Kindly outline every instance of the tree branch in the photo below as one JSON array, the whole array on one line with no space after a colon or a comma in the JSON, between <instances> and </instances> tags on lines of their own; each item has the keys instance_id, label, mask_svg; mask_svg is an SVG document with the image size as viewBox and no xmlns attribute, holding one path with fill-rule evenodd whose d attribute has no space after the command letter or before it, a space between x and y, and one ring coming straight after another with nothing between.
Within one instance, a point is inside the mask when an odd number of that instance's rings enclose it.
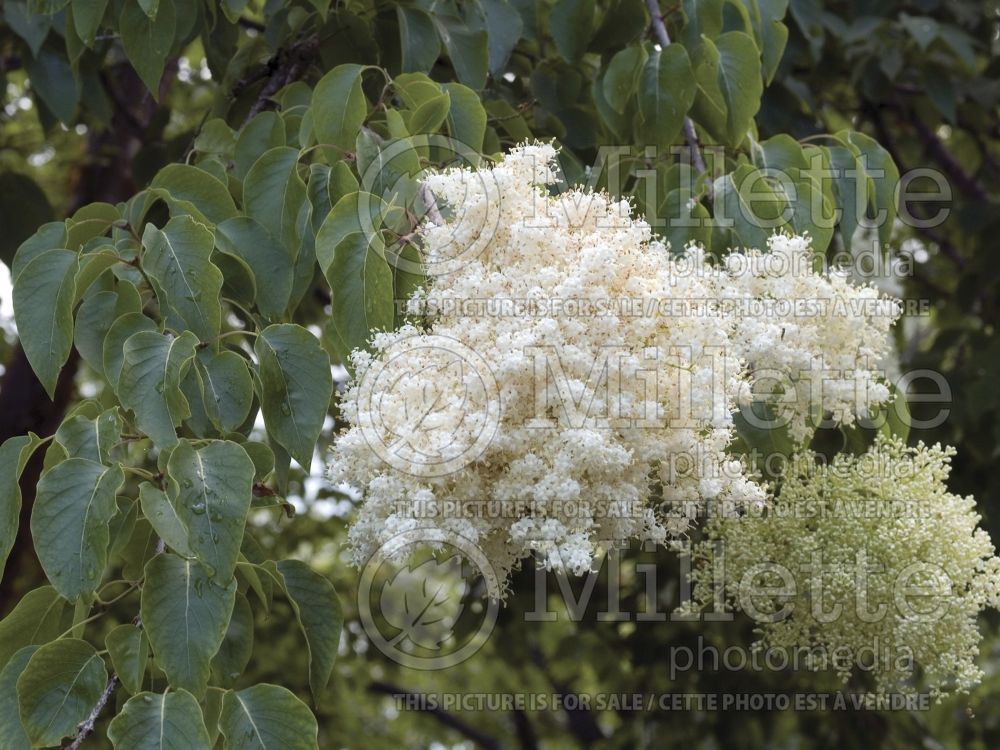
<instances>
[{"instance_id":1,"label":"tree branch","mask_svg":"<svg viewBox=\"0 0 1000 750\"><path fill-rule=\"evenodd\" d=\"M694 124L690 117L685 116L683 128L687 144L691 151L692 162L701 175L707 172L706 164L700 151L699 144ZM651 27L660 44L664 48L670 45L671 41L663 20L657 0L645 0L651 19ZM710 179L706 184L709 199L713 198Z\"/></svg>"},{"instance_id":2,"label":"tree branch","mask_svg":"<svg viewBox=\"0 0 1000 750\"><path fill-rule=\"evenodd\" d=\"M79 750L84 740L94 732L96 721L111 697L118 684L118 678L116 674L112 674L105 689L86 720L79 725L77 734L71 744L66 746L66 750Z\"/></svg>"},{"instance_id":3,"label":"tree branch","mask_svg":"<svg viewBox=\"0 0 1000 750\"><path fill-rule=\"evenodd\" d=\"M246 118L244 124L273 104L271 98L288 84L300 78L305 68L319 47L319 36L314 34L285 49L279 49L267 64L263 77L267 80L250 109Z\"/></svg>"}]
</instances>

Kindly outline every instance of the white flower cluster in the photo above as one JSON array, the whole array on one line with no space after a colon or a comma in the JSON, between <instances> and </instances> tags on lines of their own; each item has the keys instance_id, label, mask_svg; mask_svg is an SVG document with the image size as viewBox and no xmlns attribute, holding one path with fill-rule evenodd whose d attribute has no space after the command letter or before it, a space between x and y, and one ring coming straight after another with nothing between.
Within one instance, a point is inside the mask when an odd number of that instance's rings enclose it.
<instances>
[{"instance_id":1,"label":"white flower cluster","mask_svg":"<svg viewBox=\"0 0 1000 750\"><path fill-rule=\"evenodd\" d=\"M760 644L772 648L809 648L822 655L842 653L841 661L816 662L814 668L835 667L845 681L854 673L873 671L878 693L904 688L918 666L925 684L935 693L952 688L967 689L983 677L975 662L981 637L975 621L983 607L996 607L1000 596L1000 563L987 532L979 528L974 499L950 494L945 486L954 450L922 445L907 449L902 440L881 438L862 456L840 454L829 464L818 466L810 455L792 461L797 470L785 475L778 495L764 514L714 519L708 524L711 541L701 545L699 557L707 562L696 572L695 599L710 606L721 581L727 600L758 618L764 636Z\"/></svg>"},{"instance_id":2,"label":"white flower cluster","mask_svg":"<svg viewBox=\"0 0 1000 750\"><path fill-rule=\"evenodd\" d=\"M875 313L861 302L879 298L873 289L851 286L840 276L812 272L808 239L775 235L768 251L789 261L778 274L760 266L765 254L752 249L718 264L698 246L677 254L653 238L647 222L631 217L631 205L603 194L572 190L550 195L556 150L546 144L517 147L497 164L477 170L450 170L426 179L445 216L421 229L430 287L417 295L480 302L475 314L450 314L442 308L423 325L375 335L370 352L356 351L352 357L354 373L341 404L349 428L335 439L330 478L359 488L363 501L349 538L358 563L400 532L430 527L458 534L483 549L503 578L519 559L534 553L549 566L581 573L589 569L602 540L669 540L685 534L709 501L761 505L766 492L727 451L734 436L733 413L752 387L751 368L766 367L794 373L782 386L769 381L762 394L791 403L793 435L804 437L808 415L823 410L849 414L889 395L873 372L897 309ZM748 316L738 303L798 298L844 304ZM796 370L807 370L820 355L844 370L832 387L818 394ZM689 302L689 314L673 314L675 302ZM519 303L520 314L507 314L511 300Z\"/></svg>"}]
</instances>

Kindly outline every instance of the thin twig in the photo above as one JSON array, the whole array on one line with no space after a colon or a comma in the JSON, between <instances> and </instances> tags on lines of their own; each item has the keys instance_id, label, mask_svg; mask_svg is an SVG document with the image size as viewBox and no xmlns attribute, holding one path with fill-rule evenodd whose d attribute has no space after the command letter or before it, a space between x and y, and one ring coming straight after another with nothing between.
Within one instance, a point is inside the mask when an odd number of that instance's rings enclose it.
<instances>
[{"instance_id":1,"label":"thin twig","mask_svg":"<svg viewBox=\"0 0 1000 750\"><path fill-rule=\"evenodd\" d=\"M72 743L67 746L65 750L79 750L84 740L94 732L95 725L98 718L117 686L118 682L118 678L116 674L112 674L108 682L106 687L86 720L81 723L78 727L78 731Z\"/></svg>"},{"instance_id":2,"label":"thin twig","mask_svg":"<svg viewBox=\"0 0 1000 750\"><path fill-rule=\"evenodd\" d=\"M685 116L683 128L687 144L691 151L691 158L693 164L701 175L707 172L706 164L700 151L697 135L694 124L690 117ZM671 41L663 20L657 0L645 0L651 19L652 29L662 48L669 46ZM706 180L706 186L709 200L712 199L713 189L710 180Z\"/></svg>"},{"instance_id":3,"label":"thin twig","mask_svg":"<svg viewBox=\"0 0 1000 750\"><path fill-rule=\"evenodd\" d=\"M426 207L426 215L435 225L440 226L444 225L445 221L437 205L436 200L433 194L425 183L421 183L419 190L420 197Z\"/></svg>"}]
</instances>

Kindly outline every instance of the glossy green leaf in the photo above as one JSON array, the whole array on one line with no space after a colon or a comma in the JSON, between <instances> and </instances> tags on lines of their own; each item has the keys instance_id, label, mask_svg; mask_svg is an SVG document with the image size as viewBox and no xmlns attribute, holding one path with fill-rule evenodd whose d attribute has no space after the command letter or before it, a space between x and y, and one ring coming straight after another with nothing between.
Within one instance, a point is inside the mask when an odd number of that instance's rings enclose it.
<instances>
[{"instance_id":1,"label":"glossy green leaf","mask_svg":"<svg viewBox=\"0 0 1000 750\"><path fill-rule=\"evenodd\" d=\"M760 101L763 91L760 56L752 37L740 31L729 31L712 40L703 39L704 59L696 71L699 90L694 116L712 135L731 148L736 148L742 143L760 106Z\"/></svg>"},{"instance_id":2,"label":"glossy green leaf","mask_svg":"<svg viewBox=\"0 0 1000 750\"><path fill-rule=\"evenodd\" d=\"M474 28L463 19L442 13L435 13L433 19L459 82L472 89L479 90L485 86L488 72L489 58L488 36L486 30L481 28Z\"/></svg>"},{"instance_id":3,"label":"glossy green leaf","mask_svg":"<svg viewBox=\"0 0 1000 750\"><path fill-rule=\"evenodd\" d=\"M333 260L326 273L332 292L331 315L332 322L345 348L344 355L355 349L367 348L371 333L377 330L388 331L393 329L395 313L392 272L381 252L381 242L377 236L370 242L364 233L357 232L346 235L336 246Z\"/></svg>"},{"instance_id":4,"label":"glossy green leaf","mask_svg":"<svg viewBox=\"0 0 1000 750\"><path fill-rule=\"evenodd\" d=\"M146 565L140 608L143 625L148 635L157 664L164 670L172 688L188 690L198 699L204 696L210 673L210 661L218 650L228 626L234 605L237 585L234 578L225 588L212 581L207 570L195 561L186 560L169 553L155 555Z\"/></svg>"}]
</instances>

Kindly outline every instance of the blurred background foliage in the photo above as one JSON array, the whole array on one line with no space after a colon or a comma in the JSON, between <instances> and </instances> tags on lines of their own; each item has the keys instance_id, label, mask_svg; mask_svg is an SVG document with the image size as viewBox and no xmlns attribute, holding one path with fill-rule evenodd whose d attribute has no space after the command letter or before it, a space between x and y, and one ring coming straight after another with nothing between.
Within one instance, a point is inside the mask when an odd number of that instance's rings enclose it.
<instances>
[{"instance_id":1,"label":"blurred background foliage","mask_svg":"<svg viewBox=\"0 0 1000 750\"><path fill-rule=\"evenodd\" d=\"M97 200L119 202L146 185L162 165L187 158L201 124L216 116L239 128L256 105L296 81L315 82L325 71L345 61L379 65L392 72L424 67L438 82L460 81L480 93L488 118L483 151L489 154L528 137L557 138L568 178L583 180L601 144L644 142L627 121L636 111L599 102L602 81L617 53L643 41L655 41L647 7L641 0L478 0L474 2L292 1L160 0L175 7L176 24L159 62L145 59L118 21L132 0L3 0L0 28L0 255L4 263L39 224ZM937 227L894 226L889 252L908 252L915 272L896 293L929 302L929 313L906 321L898 338L901 371L929 368L944 373L953 393L947 421L910 437L958 446L952 488L976 496L992 535L1000 539L1000 454L1000 341L996 330L1000 288L1000 256L993 247L1000 230L1000 4L992 0L702 0L665 1L659 4L667 32L693 46L699 14L717 7L727 30L747 23L783 55L762 62L771 76L753 125L756 142L784 133L807 145L819 135L853 128L877 139L902 171L928 166L946 175L952 200L922 204L926 217L947 206L951 215ZM691 670L670 679L667 657L670 647L751 643L748 623L608 622L596 616L609 599L605 565L582 621L525 622L540 590L530 563L516 576L496 631L480 653L456 668L425 673L400 668L368 645L356 613L357 571L346 564L341 550L353 500L293 466L289 495L299 511L294 521L265 514L256 522L256 537L273 556L298 556L329 574L345 605L344 639L330 694L319 712L323 748L540 747L838 748L861 747L987 748L1000 746L1000 640L996 616L983 621L985 682L971 695L952 698L928 712L421 712L397 710L390 692L727 693L827 691L840 687L831 674ZM54 404L37 385L18 348L5 290L0 419L2 438L32 429L45 435L73 403L89 393L88 371L72 357ZM305 656L284 615L256 621L254 657L243 680L307 685ZM663 584L661 607L677 600L677 560L668 554L632 551L622 555L621 610L642 611L645 583L635 565L655 561ZM0 615L42 579L29 548L8 565L0 594ZM558 583L549 577L546 589L555 609L562 607ZM916 418L938 407L910 399ZM91 26L79 16L83 5L99 9ZM319 322L326 313L319 303L303 314ZM719 142L698 122L702 144ZM750 146L743 142L733 158L746 161ZM865 233L854 237L853 246L876 240ZM934 188L914 179L914 192ZM154 80L155 99L141 79Z\"/></svg>"}]
</instances>

